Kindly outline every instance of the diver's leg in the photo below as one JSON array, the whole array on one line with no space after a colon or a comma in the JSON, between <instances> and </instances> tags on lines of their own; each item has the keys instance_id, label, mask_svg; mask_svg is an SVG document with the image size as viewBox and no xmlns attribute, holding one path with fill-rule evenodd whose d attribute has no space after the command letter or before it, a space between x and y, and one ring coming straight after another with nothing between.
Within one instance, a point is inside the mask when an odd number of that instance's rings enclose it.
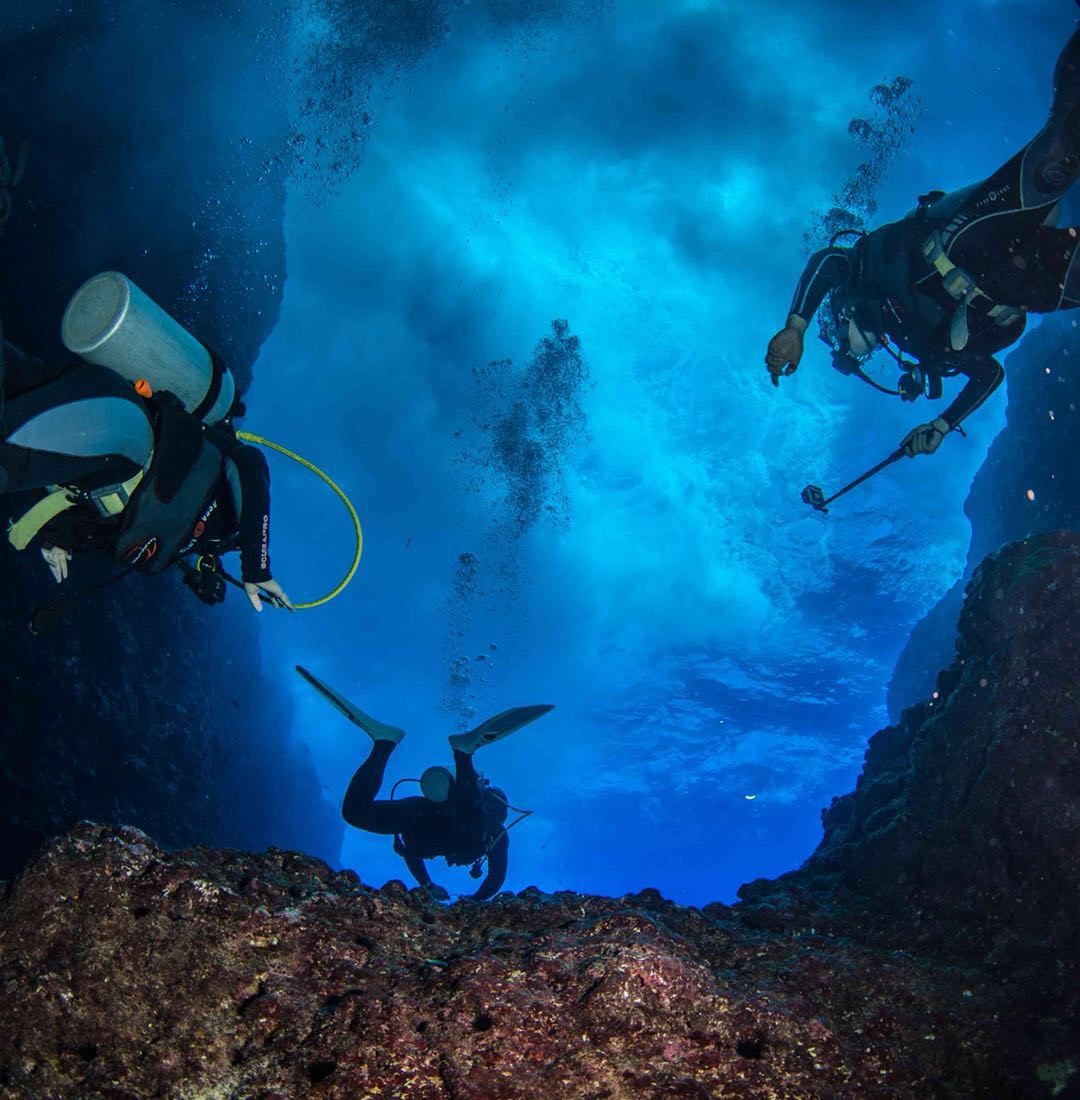
<instances>
[{"instance_id":1,"label":"diver's leg","mask_svg":"<svg viewBox=\"0 0 1080 1100\"><path fill-rule=\"evenodd\" d=\"M1053 100L1047 123L1026 148L1020 179L1020 191L1024 208L1043 208L1055 204L1073 185L1080 174L1080 31L1076 31L1071 37L1059 57L1054 71Z\"/></svg>"},{"instance_id":2,"label":"diver's leg","mask_svg":"<svg viewBox=\"0 0 1080 1100\"><path fill-rule=\"evenodd\" d=\"M413 798L396 801L375 799L384 779L385 768L397 743L381 739L374 741L368 757L354 774L342 802L342 815L347 823L367 831L387 835L394 835L406 829L414 816L416 805L425 800Z\"/></svg>"},{"instance_id":3,"label":"diver's leg","mask_svg":"<svg viewBox=\"0 0 1080 1100\"><path fill-rule=\"evenodd\" d=\"M455 749L454 753L455 775L455 785L461 789L478 789L478 776L473 761L472 754Z\"/></svg>"},{"instance_id":4,"label":"diver's leg","mask_svg":"<svg viewBox=\"0 0 1080 1100\"><path fill-rule=\"evenodd\" d=\"M1080 177L1080 30L1071 35L1055 66L1053 100L1048 120L1038 134L1000 169L965 192L958 209L951 214L941 231L943 247L953 261L975 272L985 271L1003 251L1012 248L1027 252L1027 239L1046 219L1048 214Z\"/></svg>"},{"instance_id":5,"label":"diver's leg","mask_svg":"<svg viewBox=\"0 0 1080 1100\"><path fill-rule=\"evenodd\" d=\"M479 778L473 762L472 754L454 749L455 781L451 797L460 808L480 806L482 798L479 783Z\"/></svg>"},{"instance_id":6,"label":"diver's leg","mask_svg":"<svg viewBox=\"0 0 1080 1100\"><path fill-rule=\"evenodd\" d=\"M1028 255L1017 253L1012 257L1009 266L1019 284L1015 292L1015 303L1031 313L1045 313L1080 307L1080 237L1076 228L1059 229L1041 226L1035 233L1033 245ZM995 280L990 279L987 291L992 296L1005 301L1004 294L996 294Z\"/></svg>"}]
</instances>

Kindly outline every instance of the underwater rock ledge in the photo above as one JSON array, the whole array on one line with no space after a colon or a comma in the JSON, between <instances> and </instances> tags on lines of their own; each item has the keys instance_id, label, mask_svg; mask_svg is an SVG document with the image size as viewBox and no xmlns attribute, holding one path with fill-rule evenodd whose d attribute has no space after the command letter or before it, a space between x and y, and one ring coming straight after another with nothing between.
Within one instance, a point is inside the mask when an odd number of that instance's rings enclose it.
<instances>
[{"instance_id":1,"label":"underwater rock ledge","mask_svg":"<svg viewBox=\"0 0 1080 1100\"><path fill-rule=\"evenodd\" d=\"M678 907L651 890L617 899L527 890L483 906L462 902L446 908L395 881L377 890L308 856L273 849L261 855L203 848L166 853L139 830L84 824L48 845L0 899L0 1095L129 1098L149 1096L494 1098L709 1097L1066 1097L1078 1095L1080 890L1080 659L1080 536L1057 533L1010 545L983 563L969 586L956 662L938 679L937 694L872 739L858 787L825 812L825 840L802 870L745 887L739 906Z\"/></svg>"},{"instance_id":2,"label":"underwater rock ledge","mask_svg":"<svg viewBox=\"0 0 1080 1100\"><path fill-rule=\"evenodd\" d=\"M1046 316L1005 358L1008 399L1005 427L991 445L973 481L963 510L971 522L971 540L963 576L930 610L914 629L897 663L887 697L891 720L930 692L938 669L951 660L958 616L966 585L984 556L1002 545L1037 534L1062 529L1080 530L1080 480L1074 475L1080 459L1080 371L1073 369L1080 352L1080 326L1068 313ZM1080 206L1073 205L1068 224L1080 223Z\"/></svg>"}]
</instances>

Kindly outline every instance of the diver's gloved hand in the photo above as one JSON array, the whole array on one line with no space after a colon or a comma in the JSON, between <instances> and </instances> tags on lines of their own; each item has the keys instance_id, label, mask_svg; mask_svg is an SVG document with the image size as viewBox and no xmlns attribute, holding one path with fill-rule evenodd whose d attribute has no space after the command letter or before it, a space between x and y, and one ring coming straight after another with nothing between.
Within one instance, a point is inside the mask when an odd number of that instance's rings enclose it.
<instances>
[{"instance_id":1,"label":"diver's gloved hand","mask_svg":"<svg viewBox=\"0 0 1080 1100\"><path fill-rule=\"evenodd\" d=\"M71 551L53 546L46 546L41 549L42 556L48 565L55 580L58 584L67 579L68 573L68 563L72 557Z\"/></svg>"},{"instance_id":2,"label":"diver's gloved hand","mask_svg":"<svg viewBox=\"0 0 1080 1100\"><path fill-rule=\"evenodd\" d=\"M450 895L446 888L433 882L429 882L425 887L427 894L434 900L442 902L449 901Z\"/></svg>"},{"instance_id":3,"label":"diver's gloved hand","mask_svg":"<svg viewBox=\"0 0 1080 1100\"><path fill-rule=\"evenodd\" d=\"M774 386L779 386L780 376L788 376L795 372L803 354L803 334L808 326L806 320L795 314L790 314L784 328L770 340L765 358L765 362L770 372Z\"/></svg>"},{"instance_id":4,"label":"diver's gloved hand","mask_svg":"<svg viewBox=\"0 0 1080 1100\"><path fill-rule=\"evenodd\" d=\"M271 606L284 607L291 611L295 609L293 604L278 582L272 579L259 583L245 582L243 588L255 611L262 612L262 598L267 599Z\"/></svg>"},{"instance_id":5,"label":"diver's gloved hand","mask_svg":"<svg viewBox=\"0 0 1080 1100\"><path fill-rule=\"evenodd\" d=\"M908 457L925 454L932 454L936 451L947 434L952 430L947 422L942 418L938 418L931 422L919 426L914 429L901 441L900 446L904 453Z\"/></svg>"}]
</instances>

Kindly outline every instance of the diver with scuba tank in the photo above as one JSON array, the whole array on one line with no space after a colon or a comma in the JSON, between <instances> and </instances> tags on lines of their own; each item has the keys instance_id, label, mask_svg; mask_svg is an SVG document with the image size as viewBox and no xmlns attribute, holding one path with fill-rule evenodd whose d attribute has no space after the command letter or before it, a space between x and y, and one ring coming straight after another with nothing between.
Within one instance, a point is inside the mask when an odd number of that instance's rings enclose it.
<instances>
[{"instance_id":1,"label":"diver with scuba tank","mask_svg":"<svg viewBox=\"0 0 1080 1100\"><path fill-rule=\"evenodd\" d=\"M929 192L906 217L870 232L844 231L811 257L797 285L785 327L769 341L765 362L775 386L797 369L803 353L804 332L821 305L821 338L833 348L833 364L838 370L909 401L943 396L943 379L962 375L966 380L959 394L940 416L911 430L899 444L899 452L909 457L935 453L944 439L985 402L1005 377L996 355L1021 337L1028 313L1048 313L1080 306L1080 265L1077 261L1078 229L1056 227L1059 203L1080 176L1080 30L1069 39L1055 66L1052 106L1047 124L1030 142L987 179L952 193ZM895 391L872 380L862 367L877 349L886 350L897 362L901 373ZM846 234L858 237L852 246L837 243Z\"/></svg>"},{"instance_id":2,"label":"diver with scuba tank","mask_svg":"<svg viewBox=\"0 0 1080 1100\"><path fill-rule=\"evenodd\" d=\"M178 562L184 568L185 582L206 603L223 599L225 575L215 566L218 554L240 550L242 588L255 611L264 603L292 609L292 602L270 572L269 471L261 451L238 440L232 421L244 408L236 398L232 376L221 362L121 274L108 271L89 280L74 295L63 317L62 336L66 347L85 362L53 367L2 342L0 401L0 494L35 492L33 503L9 521L8 540L18 551L38 547L58 584L66 580L73 552L107 553L128 572L157 573ZM187 555L199 555L196 567L182 561Z\"/></svg>"},{"instance_id":3,"label":"diver with scuba tank","mask_svg":"<svg viewBox=\"0 0 1080 1100\"><path fill-rule=\"evenodd\" d=\"M471 731L448 737L454 758L454 771L438 765L427 768L418 781L422 795L397 799L376 799L391 755L406 732L370 717L300 665L297 672L350 721L366 732L373 742L369 755L353 776L342 802L342 816L349 825L372 833L395 836L394 850L401 855L414 878L435 900L449 900L446 889L432 882L424 860L443 857L448 864L470 866L473 878L485 877L476 891L466 900L487 901L501 889L507 869L510 829L531 813L510 806L506 794L478 774L471 760L476 749L503 739L554 709L548 704L513 708L486 720ZM507 826L506 820L511 810L521 815Z\"/></svg>"}]
</instances>

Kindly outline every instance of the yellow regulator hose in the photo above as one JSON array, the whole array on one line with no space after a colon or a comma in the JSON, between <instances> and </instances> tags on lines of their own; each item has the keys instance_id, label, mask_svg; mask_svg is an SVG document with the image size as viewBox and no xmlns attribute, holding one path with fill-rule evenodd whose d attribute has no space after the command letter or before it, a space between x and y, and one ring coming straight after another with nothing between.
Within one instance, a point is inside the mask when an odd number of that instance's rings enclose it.
<instances>
[{"instance_id":1,"label":"yellow regulator hose","mask_svg":"<svg viewBox=\"0 0 1080 1100\"><path fill-rule=\"evenodd\" d=\"M344 492L327 474L310 462L287 448L254 434L244 431L236 431L236 437L242 440L272 449L286 456L314 473L334 491L346 507L354 525L356 538L354 557L348 570L342 579L330 592L318 599L293 605L298 610L314 608L327 603L341 593L352 580L361 559L363 544L363 535L361 526L356 510Z\"/></svg>"}]
</instances>

